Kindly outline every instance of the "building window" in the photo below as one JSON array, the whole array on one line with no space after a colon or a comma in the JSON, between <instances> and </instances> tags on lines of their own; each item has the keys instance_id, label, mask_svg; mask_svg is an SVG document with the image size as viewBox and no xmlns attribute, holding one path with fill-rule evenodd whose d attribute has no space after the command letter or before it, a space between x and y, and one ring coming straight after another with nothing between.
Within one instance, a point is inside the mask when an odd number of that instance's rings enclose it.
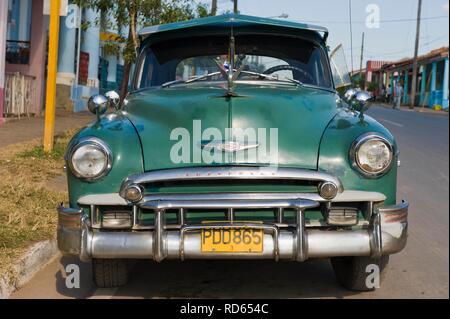
<instances>
[{"instance_id":1,"label":"building window","mask_svg":"<svg viewBox=\"0 0 450 319\"><path fill-rule=\"evenodd\" d=\"M8 23L7 30L6 53L6 62L12 64L29 64L30 54L31 19L32 7L32 0L8 0Z\"/></svg>"}]
</instances>

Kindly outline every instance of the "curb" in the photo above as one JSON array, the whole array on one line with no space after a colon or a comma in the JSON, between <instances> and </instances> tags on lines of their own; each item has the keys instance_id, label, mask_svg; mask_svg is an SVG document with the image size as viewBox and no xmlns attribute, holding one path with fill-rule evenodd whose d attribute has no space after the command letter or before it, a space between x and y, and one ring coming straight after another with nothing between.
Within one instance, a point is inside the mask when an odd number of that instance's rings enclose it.
<instances>
[{"instance_id":1,"label":"curb","mask_svg":"<svg viewBox=\"0 0 450 319\"><path fill-rule=\"evenodd\" d=\"M0 299L7 299L13 292L22 287L40 270L57 255L58 250L56 240L48 240L39 242L31 246L13 267L13 278L11 278L11 274L0 275Z\"/></svg>"},{"instance_id":2,"label":"curb","mask_svg":"<svg viewBox=\"0 0 450 319\"><path fill-rule=\"evenodd\" d=\"M418 113L435 115L446 116L448 117L449 116L449 112L443 111L436 111L431 109L419 107L415 107L414 109L409 109L408 107L402 106L398 110L406 112L414 112ZM375 104L375 106L377 106L388 109L392 109L392 105L382 104Z\"/></svg>"}]
</instances>

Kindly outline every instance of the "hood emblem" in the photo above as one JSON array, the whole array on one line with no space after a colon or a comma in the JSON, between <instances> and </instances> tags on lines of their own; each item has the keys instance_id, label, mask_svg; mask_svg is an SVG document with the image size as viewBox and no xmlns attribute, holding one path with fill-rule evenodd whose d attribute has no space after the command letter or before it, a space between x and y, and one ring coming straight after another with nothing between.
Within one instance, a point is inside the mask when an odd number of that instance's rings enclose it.
<instances>
[{"instance_id":1,"label":"hood emblem","mask_svg":"<svg viewBox=\"0 0 450 319\"><path fill-rule=\"evenodd\" d=\"M235 141L226 141L228 142L220 141L211 141L209 142L204 142L201 146L203 149L208 151L215 150L228 153L232 153L240 151L245 150L251 149L259 147L259 143L247 143L243 144Z\"/></svg>"}]
</instances>

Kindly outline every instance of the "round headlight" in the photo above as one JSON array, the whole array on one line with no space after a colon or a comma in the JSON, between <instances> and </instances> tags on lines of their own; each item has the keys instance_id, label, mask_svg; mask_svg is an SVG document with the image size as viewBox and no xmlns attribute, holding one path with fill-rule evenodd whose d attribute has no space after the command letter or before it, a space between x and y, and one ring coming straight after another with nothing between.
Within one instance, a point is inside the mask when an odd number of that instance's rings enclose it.
<instances>
[{"instance_id":1,"label":"round headlight","mask_svg":"<svg viewBox=\"0 0 450 319\"><path fill-rule=\"evenodd\" d=\"M378 177L386 173L391 167L393 160L393 145L385 138L376 134L366 134L357 139L357 140L352 147L351 151L351 155L354 167L360 171L360 172L369 177Z\"/></svg>"},{"instance_id":2,"label":"round headlight","mask_svg":"<svg viewBox=\"0 0 450 319\"><path fill-rule=\"evenodd\" d=\"M80 178L88 180L94 180L105 176L111 168L112 162L112 158L111 153L107 145L101 140L94 138L86 138L88 139L81 140L72 148L67 159L70 168L74 175Z\"/></svg>"}]
</instances>

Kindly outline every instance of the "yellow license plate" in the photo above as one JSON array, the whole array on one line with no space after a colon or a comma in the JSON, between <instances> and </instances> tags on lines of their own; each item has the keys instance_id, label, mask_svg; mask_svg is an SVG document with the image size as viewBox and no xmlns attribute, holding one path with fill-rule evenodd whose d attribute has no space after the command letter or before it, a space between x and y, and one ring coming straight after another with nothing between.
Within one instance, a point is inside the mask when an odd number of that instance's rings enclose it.
<instances>
[{"instance_id":1,"label":"yellow license plate","mask_svg":"<svg viewBox=\"0 0 450 319\"><path fill-rule=\"evenodd\" d=\"M221 228L208 228L202 229L201 236L201 251L207 253L263 253L263 240L264 236L263 229L256 229L243 227L235 228L219 227Z\"/></svg>"}]
</instances>

